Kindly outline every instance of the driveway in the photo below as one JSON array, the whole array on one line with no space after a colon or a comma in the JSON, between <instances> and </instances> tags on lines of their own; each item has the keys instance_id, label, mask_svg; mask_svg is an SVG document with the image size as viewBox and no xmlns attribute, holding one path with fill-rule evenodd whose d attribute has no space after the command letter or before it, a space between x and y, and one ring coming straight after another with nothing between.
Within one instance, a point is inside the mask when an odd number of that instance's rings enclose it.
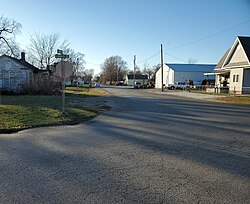
<instances>
[{"instance_id":1,"label":"driveway","mask_svg":"<svg viewBox=\"0 0 250 204\"><path fill-rule=\"evenodd\" d=\"M104 99L112 109L86 123L72 126L62 126L31 129L8 135L4 134L0 135L0 203L142 203L248 203L250 199L249 189L250 185L250 117L250 107L215 103L150 93L141 90L127 89L115 88L107 88L111 96Z\"/></svg>"}]
</instances>

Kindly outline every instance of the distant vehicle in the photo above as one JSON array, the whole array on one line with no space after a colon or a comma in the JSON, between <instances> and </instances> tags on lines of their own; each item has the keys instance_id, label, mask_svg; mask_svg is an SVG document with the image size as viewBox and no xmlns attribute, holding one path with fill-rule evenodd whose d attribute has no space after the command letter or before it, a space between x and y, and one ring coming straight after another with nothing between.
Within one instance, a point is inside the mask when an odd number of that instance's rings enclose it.
<instances>
[{"instance_id":1,"label":"distant vehicle","mask_svg":"<svg viewBox=\"0 0 250 204\"><path fill-rule=\"evenodd\" d=\"M77 78L72 80L71 85L76 86L80 86L84 85L84 81L79 77Z\"/></svg>"},{"instance_id":2,"label":"distant vehicle","mask_svg":"<svg viewBox=\"0 0 250 204\"><path fill-rule=\"evenodd\" d=\"M124 84L124 82L122 81L118 81L117 83L116 81L116 86L123 86Z\"/></svg>"},{"instance_id":3,"label":"distant vehicle","mask_svg":"<svg viewBox=\"0 0 250 204\"><path fill-rule=\"evenodd\" d=\"M140 82L136 81L134 85L134 88L138 88L136 89L142 88L142 84Z\"/></svg>"},{"instance_id":4,"label":"distant vehicle","mask_svg":"<svg viewBox=\"0 0 250 204\"><path fill-rule=\"evenodd\" d=\"M174 84L168 84L164 87L170 90L179 89L194 89L195 87L193 83L194 82L177 82Z\"/></svg>"},{"instance_id":5,"label":"distant vehicle","mask_svg":"<svg viewBox=\"0 0 250 204\"><path fill-rule=\"evenodd\" d=\"M155 88L155 83L151 81L147 84L147 88Z\"/></svg>"}]
</instances>

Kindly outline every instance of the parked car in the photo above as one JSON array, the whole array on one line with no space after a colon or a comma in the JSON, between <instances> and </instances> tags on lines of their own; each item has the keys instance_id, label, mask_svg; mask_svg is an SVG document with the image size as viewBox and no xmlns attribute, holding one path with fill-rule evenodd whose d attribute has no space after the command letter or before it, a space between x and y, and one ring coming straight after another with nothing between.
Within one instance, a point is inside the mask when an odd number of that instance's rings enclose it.
<instances>
[{"instance_id":1,"label":"parked car","mask_svg":"<svg viewBox=\"0 0 250 204\"><path fill-rule=\"evenodd\" d=\"M116 86L123 86L124 84L124 82L122 81L118 81L117 83L116 81Z\"/></svg>"},{"instance_id":2,"label":"parked car","mask_svg":"<svg viewBox=\"0 0 250 204\"><path fill-rule=\"evenodd\" d=\"M147 84L147 88L155 88L155 83L154 82L150 82Z\"/></svg>"}]
</instances>

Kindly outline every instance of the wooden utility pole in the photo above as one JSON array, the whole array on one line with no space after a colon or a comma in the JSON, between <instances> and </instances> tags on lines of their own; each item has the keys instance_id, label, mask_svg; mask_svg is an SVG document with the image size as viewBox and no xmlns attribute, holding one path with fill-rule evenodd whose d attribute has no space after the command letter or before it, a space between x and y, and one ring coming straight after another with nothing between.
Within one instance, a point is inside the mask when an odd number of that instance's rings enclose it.
<instances>
[{"instance_id":1,"label":"wooden utility pole","mask_svg":"<svg viewBox=\"0 0 250 204\"><path fill-rule=\"evenodd\" d=\"M134 55L134 71L133 84L133 88L135 85L135 76L136 62L136 55Z\"/></svg>"},{"instance_id":2,"label":"wooden utility pole","mask_svg":"<svg viewBox=\"0 0 250 204\"><path fill-rule=\"evenodd\" d=\"M163 47L161 43L161 75L162 87L161 85L162 89L162 93L164 91L163 78Z\"/></svg>"}]
</instances>

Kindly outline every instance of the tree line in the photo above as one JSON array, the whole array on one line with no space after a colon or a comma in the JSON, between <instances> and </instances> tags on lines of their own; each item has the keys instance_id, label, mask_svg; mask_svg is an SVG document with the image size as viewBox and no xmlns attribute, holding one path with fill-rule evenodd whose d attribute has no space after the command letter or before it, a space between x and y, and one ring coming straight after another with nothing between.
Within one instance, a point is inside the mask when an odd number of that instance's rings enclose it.
<instances>
[{"instance_id":1,"label":"tree line","mask_svg":"<svg viewBox=\"0 0 250 204\"><path fill-rule=\"evenodd\" d=\"M156 71L160 68L160 64L152 66L151 68L149 64L145 63L143 69L142 69L137 65L136 64L135 68L129 69L128 66L127 62L123 60L121 56L112 56L108 58L107 58L101 66L101 72L100 79L101 83L105 83L113 84L119 82L119 81L123 81L126 75L139 75L143 74L148 75L149 79L150 80L154 81L155 79L155 75Z\"/></svg>"},{"instance_id":2,"label":"tree line","mask_svg":"<svg viewBox=\"0 0 250 204\"><path fill-rule=\"evenodd\" d=\"M85 55L70 48L70 43L67 41L62 39L61 35L57 33L45 34L47 33L35 33L30 36L30 40L27 46L28 51L25 53L27 54L26 61L40 69L50 69L52 65L58 62L60 60L55 58L55 55L58 49L62 49L64 53L69 55L68 61L73 64L73 69L74 75L78 75L83 71L89 76L93 77L94 71L93 69L85 69L85 65L86 63L84 59ZM4 54L15 57L20 57L21 49L19 45L16 41L16 36L21 33L22 25L18 22L14 20L9 19L1 15L0 20L0 54ZM103 84L108 82L112 83L124 80L126 74L134 74L134 70L129 70L127 62L123 60L121 56L112 56L107 58L101 66L101 70L100 79ZM135 74L147 74L149 77L149 79L153 79L156 71L157 71L158 65L151 67L147 64L144 64L144 68L142 70L137 65L135 68Z\"/></svg>"},{"instance_id":3,"label":"tree line","mask_svg":"<svg viewBox=\"0 0 250 204\"><path fill-rule=\"evenodd\" d=\"M86 75L93 75L93 69L85 69L85 63L86 63L84 59L85 55L70 48L70 43L67 41L62 39L61 35L57 33L52 33L48 34L44 33L40 33L36 32L30 36L29 44L27 46L26 58L25 59L26 61L40 69L51 69L51 65L53 65L59 61L59 59L56 59L55 56L57 49L62 49L65 54L69 55L69 59L67 59L73 66L74 75L78 74L79 76L83 70ZM20 46L16 40L16 36L21 33L22 26L21 23L3 16L0 16L0 54L5 54L16 58L20 57L21 50L23 50Z\"/></svg>"}]
</instances>

